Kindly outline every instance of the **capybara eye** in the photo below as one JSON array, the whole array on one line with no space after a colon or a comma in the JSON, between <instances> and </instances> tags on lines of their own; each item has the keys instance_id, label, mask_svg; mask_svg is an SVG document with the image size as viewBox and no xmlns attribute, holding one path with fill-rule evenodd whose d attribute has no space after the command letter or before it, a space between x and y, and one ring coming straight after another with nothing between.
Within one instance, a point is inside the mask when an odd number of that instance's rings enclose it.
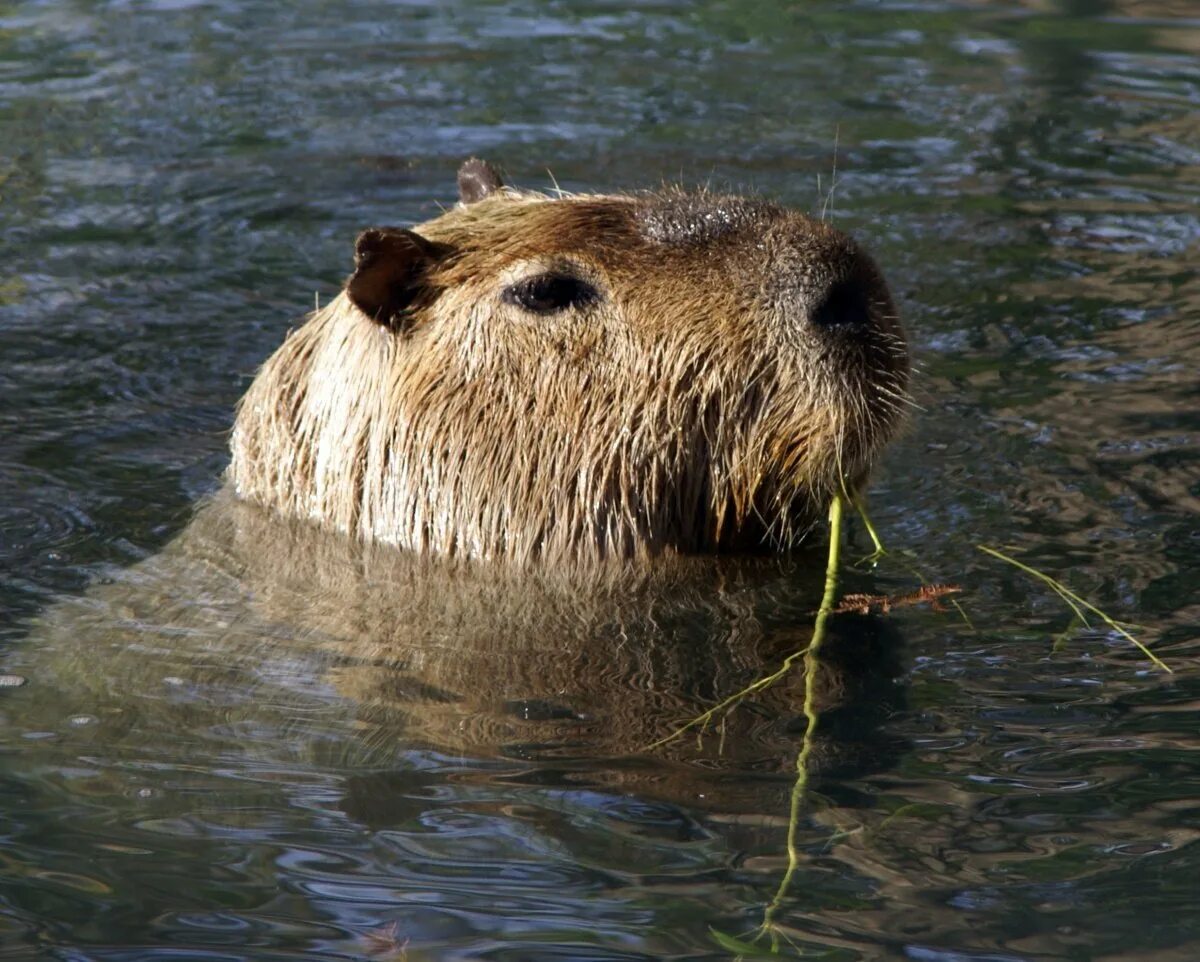
<instances>
[{"instance_id":1,"label":"capybara eye","mask_svg":"<svg viewBox=\"0 0 1200 962\"><path fill-rule=\"evenodd\" d=\"M524 279L507 287L502 296L502 300L535 314L548 314L557 313L573 307L577 308L591 303L599 299L599 293L593 286L578 278L558 273L548 273Z\"/></svg>"}]
</instances>

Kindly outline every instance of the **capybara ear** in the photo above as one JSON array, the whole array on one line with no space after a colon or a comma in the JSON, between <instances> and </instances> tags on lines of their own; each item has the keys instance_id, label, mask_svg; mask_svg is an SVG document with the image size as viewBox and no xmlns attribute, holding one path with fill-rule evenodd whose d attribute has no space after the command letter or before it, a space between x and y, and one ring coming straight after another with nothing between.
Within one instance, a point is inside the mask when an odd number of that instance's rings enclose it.
<instances>
[{"instance_id":1,"label":"capybara ear","mask_svg":"<svg viewBox=\"0 0 1200 962\"><path fill-rule=\"evenodd\" d=\"M402 330L407 326L408 310L421 294L426 276L431 268L445 253L445 249L410 230L384 227L365 230L357 238L355 248L355 270L346 283L346 291L351 301L372 320L396 330Z\"/></svg>"},{"instance_id":2,"label":"capybara ear","mask_svg":"<svg viewBox=\"0 0 1200 962\"><path fill-rule=\"evenodd\" d=\"M505 187L500 172L495 166L484 160L477 158L470 158L463 163L458 170L457 179L460 200L463 205L470 205Z\"/></svg>"}]
</instances>

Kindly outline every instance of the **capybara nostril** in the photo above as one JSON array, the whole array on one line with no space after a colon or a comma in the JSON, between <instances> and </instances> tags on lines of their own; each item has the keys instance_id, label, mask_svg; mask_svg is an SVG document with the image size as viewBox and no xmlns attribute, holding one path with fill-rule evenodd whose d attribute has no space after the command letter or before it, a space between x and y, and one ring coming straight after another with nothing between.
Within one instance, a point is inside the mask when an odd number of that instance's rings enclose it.
<instances>
[{"instance_id":1,"label":"capybara nostril","mask_svg":"<svg viewBox=\"0 0 1200 962\"><path fill-rule=\"evenodd\" d=\"M810 311L810 322L818 328L829 330L865 329L871 323L871 313L868 290L860 280L852 277L840 279L834 282Z\"/></svg>"}]
</instances>

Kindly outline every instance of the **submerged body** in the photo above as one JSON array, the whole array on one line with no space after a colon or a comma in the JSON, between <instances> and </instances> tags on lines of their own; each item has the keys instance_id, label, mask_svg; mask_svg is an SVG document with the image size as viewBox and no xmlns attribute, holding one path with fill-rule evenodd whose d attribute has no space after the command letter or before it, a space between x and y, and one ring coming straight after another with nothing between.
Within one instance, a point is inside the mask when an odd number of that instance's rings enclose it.
<instances>
[{"instance_id":1,"label":"submerged body","mask_svg":"<svg viewBox=\"0 0 1200 962\"><path fill-rule=\"evenodd\" d=\"M814 559L677 557L611 570L612 578L579 579L572 570L515 571L504 565L426 558L280 517L222 490L164 550L130 569L110 572L81 598L65 600L41 615L26 642L5 657L4 671L29 680L5 705L29 730L71 729L70 719L91 719L84 735L100 757L141 757L161 745L186 746L189 766L299 767L347 774L385 770L428 750L466 759L591 759L579 773L588 783L712 810L762 811L765 791L776 797L768 811L783 811L804 729L805 671L814 671L820 721L812 767L876 766L893 754L881 721L902 707L898 640L886 621L840 615L823 653L722 720L719 737L681 739L653 749L654 765L644 764L648 748L718 701L752 683L809 642L810 613L820 594ZM771 785L725 775L750 768L771 779Z\"/></svg>"},{"instance_id":2,"label":"submerged body","mask_svg":"<svg viewBox=\"0 0 1200 962\"><path fill-rule=\"evenodd\" d=\"M875 456L902 419L908 371L906 344L886 285L871 259L849 238L823 223L763 201L704 193L548 196L510 190L484 163L470 160L460 173L461 204L414 230L383 228L361 234L347 289L290 336L260 372L240 408L233 435L230 479L239 496L356 536L430 554L517 562L568 562L787 546L818 517L833 494L861 485Z\"/></svg>"}]
</instances>

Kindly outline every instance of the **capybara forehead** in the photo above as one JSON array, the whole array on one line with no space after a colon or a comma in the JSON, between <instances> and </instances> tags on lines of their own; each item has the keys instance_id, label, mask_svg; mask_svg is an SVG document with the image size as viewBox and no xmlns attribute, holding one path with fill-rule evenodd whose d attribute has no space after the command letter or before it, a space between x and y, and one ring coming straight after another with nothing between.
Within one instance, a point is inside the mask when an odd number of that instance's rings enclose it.
<instances>
[{"instance_id":1,"label":"capybara forehead","mask_svg":"<svg viewBox=\"0 0 1200 962\"><path fill-rule=\"evenodd\" d=\"M739 233L763 232L776 222L786 217L786 212L777 205L768 202L734 196L726 196L703 193L672 192L646 197L638 206L636 219L642 236L658 245L692 247L719 241L726 242Z\"/></svg>"},{"instance_id":2,"label":"capybara forehead","mask_svg":"<svg viewBox=\"0 0 1200 962\"><path fill-rule=\"evenodd\" d=\"M697 248L710 247L727 259L743 247L759 249L773 226L792 220L813 224L770 202L716 194L670 191L628 195L569 196L559 199L507 192L455 210L418 228L423 235L451 246L457 253L446 277L452 282L500 270L506 265L523 259L574 256L610 270L644 272L661 263L658 258L677 252L693 263Z\"/></svg>"},{"instance_id":3,"label":"capybara forehead","mask_svg":"<svg viewBox=\"0 0 1200 962\"><path fill-rule=\"evenodd\" d=\"M586 252L589 258L603 261L627 252L638 237L633 215L636 202L624 197L575 197L558 200L535 195L500 194L463 208L452 210L442 217L417 228L418 232L434 241L448 244L466 269L477 270L492 261L501 264L527 258Z\"/></svg>"}]
</instances>

